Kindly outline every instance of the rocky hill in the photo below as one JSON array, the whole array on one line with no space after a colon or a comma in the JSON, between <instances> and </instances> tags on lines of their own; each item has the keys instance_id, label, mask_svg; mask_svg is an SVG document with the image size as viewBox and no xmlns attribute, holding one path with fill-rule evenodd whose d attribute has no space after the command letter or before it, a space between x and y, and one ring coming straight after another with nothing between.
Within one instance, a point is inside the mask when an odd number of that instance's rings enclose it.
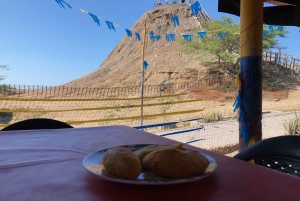
<instances>
[{"instance_id":1,"label":"rocky hill","mask_svg":"<svg viewBox=\"0 0 300 201\"><path fill-rule=\"evenodd\" d=\"M154 85L161 84L165 82L169 82L173 83L190 81L203 78L207 72L207 68L201 65L203 60L196 59L195 55L189 55L182 52L180 43L182 39L181 33L190 33L194 29L201 26L197 18L192 15L190 8L187 4L172 4L156 8L145 13L130 29L133 33L138 32L142 37L143 29L143 22L147 21L147 36L145 54L145 59L149 65L145 75L145 85ZM141 81L141 63L142 41L138 41L134 38L129 38L126 34L120 42L108 56L99 68L87 75L65 84L65 86L84 87L109 87L132 86L140 85ZM176 33L176 41L168 42L163 35L167 33ZM149 36L150 31L154 31L156 35L161 35L162 39L158 41L152 42ZM171 19L175 15L179 17L180 25L175 28ZM163 28L158 29L159 25Z\"/></svg>"}]
</instances>

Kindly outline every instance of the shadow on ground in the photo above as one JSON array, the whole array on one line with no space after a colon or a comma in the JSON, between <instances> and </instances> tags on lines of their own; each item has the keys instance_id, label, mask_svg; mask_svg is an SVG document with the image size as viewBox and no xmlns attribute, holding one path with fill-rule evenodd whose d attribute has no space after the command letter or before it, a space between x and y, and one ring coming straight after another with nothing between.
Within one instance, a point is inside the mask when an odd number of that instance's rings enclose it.
<instances>
[{"instance_id":1,"label":"shadow on ground","mask_svg":"<svg viewBox=\"0 0 300 201\"><path fill-rule=\"evenodd\" d=\"M8 124L13 118L13 113L11 112L0 112L0 124Z\"/></svg>"}]
</instances>

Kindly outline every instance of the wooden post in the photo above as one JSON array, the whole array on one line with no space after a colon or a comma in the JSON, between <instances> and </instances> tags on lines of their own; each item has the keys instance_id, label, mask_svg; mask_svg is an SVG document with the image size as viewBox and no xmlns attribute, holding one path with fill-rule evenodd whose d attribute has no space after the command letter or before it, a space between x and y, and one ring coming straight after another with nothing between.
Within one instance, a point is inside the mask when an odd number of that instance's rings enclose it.
<instances>
[{"instance_id":1,"label":"wooden post","mask_svg":"<svg viewBox=\"0 0 300 201\"><path fill-rule=\"evenodd\" d=\"M145 48L146 36L146 20L143 25L144 25L144 32L143 36L142 51L141 62L142 70L141 87L141 113L140 126L143 126L143 112L144 96L144 72L145 74L144 63Z\"/></svg>"},{"instance_id":2,"label":"wooden post","mask_svg":"<svg viewBox=\"0 0 300 201\"><path fill-rule=\"evenodd\" d=\"M254 141L256 142L262 140L262 122L261 124L262 116L262 52L263 12L264 0L241 0L240 11L240 36L241 50L240 48L241 62L240 70L241 84L240 89L242 102L241 107L244 113L243 117L250 131L251 137L250 141L246 141L245 135L241 131L242 125L240 122L239 128L240 132L239 143L240 146L239 151L250 145ZM247 145L243 147L243 143Z\"/></svg>"}]
</instances>

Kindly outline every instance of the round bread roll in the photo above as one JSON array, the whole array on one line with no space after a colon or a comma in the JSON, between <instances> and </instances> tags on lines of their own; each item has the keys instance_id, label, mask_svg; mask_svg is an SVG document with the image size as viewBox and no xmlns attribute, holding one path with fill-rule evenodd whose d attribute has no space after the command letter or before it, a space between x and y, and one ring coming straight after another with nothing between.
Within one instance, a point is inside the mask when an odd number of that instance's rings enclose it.
<instances>
[{"instance_id":1,"label":"round bread roll","mask_svg":"<svg viewBox=\"0 0 300 201\"><path fill-rule=\"evenodd\" d=\"M166 150L160 150L152 152L145 156L142 161L143 165L151 171L159 176L163 177L172 178L183 178L188 177L199 174L205 171L209 164L209 161L203 156L193 152L184 151L176 149L170 149Z\"/></svg>"},{"instance_id":2,"label":"round bread roll","mask_svg":"<svg viewBox=\"0 0 300 201\"><path fill-rule=\"evenodd\" d=\"M142 171L142 165L137 155L136 155L130 150L126 148L122 147L117 147L115 148L109 149L104 155L103 160L103 164L106 170L111 173L120 177L130 179L136 179Z\"/></svg>"}]
</instances>

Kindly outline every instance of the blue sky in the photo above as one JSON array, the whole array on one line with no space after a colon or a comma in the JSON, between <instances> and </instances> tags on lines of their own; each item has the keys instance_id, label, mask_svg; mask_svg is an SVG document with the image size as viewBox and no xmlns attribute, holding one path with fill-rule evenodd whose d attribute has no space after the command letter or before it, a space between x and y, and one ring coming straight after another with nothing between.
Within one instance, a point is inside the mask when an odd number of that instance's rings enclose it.
<instances>
[{"instance_id":1,"label":"blue sky","mask_svg":"<svg viewBox=\"0 0 300 201\"><path fill-rule=\"evenodd\" d=\"M1 0L2 8L0 14L1 27L0 38L0 65L9 65L10 70L0 70L0 75L4 75L7 77L1 83L27 85L44 85L51 86L63 84L67 82L85 75L98 68L108 55L125 35L125 28L130 29L133 24L147 11L152 9L155 0L149 0L135 1L131 0L125 1L109 0L111 1L97 0L64 0L68 3L72 5L72 9L63 9L53 0ZM285 51L300 58L300 51L299 28L295 27L288 27L291 33L288 38L281 40L283 46L290 48ZM218 13L217 8L218 0L202 0L201 3L212 18L217 19L224 15L230 16L223 13ZM91 13L97 15L100 19L101 26L99 28L89 15L81 12L78 8L84 9ZM108 30L104 20L113 22L120 25L116 32ZM232 16L238 22L239 18Z\"/></svg>"}]
</instances>

